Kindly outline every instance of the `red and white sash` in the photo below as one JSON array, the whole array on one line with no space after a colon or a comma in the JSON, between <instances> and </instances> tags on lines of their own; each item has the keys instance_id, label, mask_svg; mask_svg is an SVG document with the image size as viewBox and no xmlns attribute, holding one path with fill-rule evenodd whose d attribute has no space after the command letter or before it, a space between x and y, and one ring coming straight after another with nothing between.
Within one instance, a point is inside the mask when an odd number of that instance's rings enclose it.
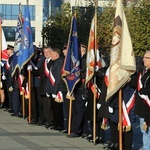
<instances>
[{"instance_id":1,"label":"red and white sash","mask_svg":"<svg viewBox=\"0 0 150 150\"><path fill-rule=\"evenodd\" d=\"M44 67L44 71L46 76L48 77L49 75L49 71L47 65L46 59L45 58Z\"/></svg>"},{"instance_id":2,"label":"red and white sash","mask_svg":"<svg viewBox=\"0 0 150 150\"><path fill-rule=\"evenodd\" d=\"M140 94L139 95L146 103L150 108L150 100L148 96L149 95ZM142 74L140 73L138 81L138 92L143 86L141 80ZM148 76L146 80L145 83L148 79L149 77L150 79L150 76Z\"/></svg>"},{"instance_id":3,"label":"red and white sash","mask_svg":"<svg viewBox=\"0 0 150 150\"><path fill-rule=\"evenodd\" d=\"M20 91L20 95L23 95L24 91L24 87L22 87L23 79L22 75L20 74L18 78L19 87Z\"/></svg>"},{"instance_id":4,"label":"red and white sash","mask_svg":"<svg viewBox=\"0 0 150 150\"><path fill-rule=\"evenodd\" d=\"M123 99L122 103L123 111L122 117L122 121L123 131L126 132L131 130L131 123L129 117L129 113L132 108L133 108L135 101L135 90L131 97L127 103L126 105Z\"/></svg>"},{"instance_id":5,"label":"red and white sash","mask_svg":"<svg viewBox=\"0 0 150 150\"><path fill-rule=\"evenodd\" d=\"M49 76L50 83L54 86L55 82L55 79L51 71L50 69Z\"/></svg>"},{"instance_id":6,"label":"red and white sash","mask_svg":"<svg viewBox=\"0 0 150 150\"><path fill-rule=\"evenodd\" d=\"M6 68L8 71L10 67L9 60L7 60L6 64Z\"/></svg>"}]
</instances>

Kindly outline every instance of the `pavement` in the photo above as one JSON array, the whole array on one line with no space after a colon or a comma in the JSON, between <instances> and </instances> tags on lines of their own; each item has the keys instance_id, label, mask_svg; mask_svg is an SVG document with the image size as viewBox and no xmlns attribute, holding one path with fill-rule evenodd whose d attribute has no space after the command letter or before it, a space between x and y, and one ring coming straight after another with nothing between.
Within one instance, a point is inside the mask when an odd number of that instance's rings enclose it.
<instances>
[{"instance_id":1,"label":"pavement","mask_svg":"<svg viewBox=\"0 0 150 150\"><path fill-rule=\"evenodd\" d=\"M58 131L47 129L45 127L41 126L32 125L28 124L26 119L10 116L10 113L6 112L2 109L0 109L0 150L92 150L103 150L104 145L103 144L99 144L95 145L80 137L76 138L68 138L65 134ZM142 138L138 122L137 120L133 125L133 131L134 135L133 140L133 150L137 150L142 149ZM109 137L109 127L106 133L108 139Z\"/></svg>"}]
</instances>

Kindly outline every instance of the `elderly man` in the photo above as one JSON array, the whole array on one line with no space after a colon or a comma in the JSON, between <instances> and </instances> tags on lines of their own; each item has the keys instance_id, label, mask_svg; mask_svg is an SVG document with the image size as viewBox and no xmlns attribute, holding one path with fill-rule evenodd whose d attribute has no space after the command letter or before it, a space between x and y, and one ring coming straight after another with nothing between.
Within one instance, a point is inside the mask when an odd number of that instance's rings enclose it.
<instances>
[{"instance_id":1,"label":"elderly man","mask_svg":"<svg viewBox=\"0 0 150 150\"><path fill-rule=\"evenodd\" d=\"M140 119L140 123L141 131L143 134L143 150L149 150L150 148L150 99L149 101L150 97L150 50L148 51L146 51L143 58L144 67L143 68L139 73L138 78L138 85L136 95L135 112L138 115Z\"/></svg>"}]
</instances>

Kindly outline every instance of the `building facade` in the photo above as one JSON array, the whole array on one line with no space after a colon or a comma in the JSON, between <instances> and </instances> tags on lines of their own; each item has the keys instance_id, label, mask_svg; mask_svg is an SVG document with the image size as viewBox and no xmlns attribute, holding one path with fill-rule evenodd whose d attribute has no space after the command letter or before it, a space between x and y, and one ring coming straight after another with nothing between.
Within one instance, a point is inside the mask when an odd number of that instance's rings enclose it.
<instances>
[{"instance_id":1,"label":"building facade","mask_svg":"<svg viewBox=\"0 0 150 150\"><path fill-rule=\"evenodd\" d=\"M42 29L45 23L48 19L51 16L56 14L57 13L61 12L61 5L64 3L70 3L72 8L73 8L76 6L85 7L89 5L89 0L28 0L29 9L30 11L31 25L32 29L33 39L35 45L41 47L43 44L43 40L41 34ZM27 3L27 0L0 0L0 18L2 18L3 22L2 27L4 31L7 43L13 45L14 45L15 35L15 34L17 23L19 12L19 3L21 2L22 13L24 16L24 7ZM100 7L104 7L110 2L115 1L113 0L98 0L98 6Z\"/></svg>"},{"instance_id":2,"label":"building facade","mask_svg":"<svg viewBox=\"0 0 150 150\"><path fill-rule=\"evenodd\" d=\"M7 43L10 44L14 45L15 33L19 11L19 3L21 2L22 13L24 16L24 7L27 3L27 1L25 0L19 1L21 0L0 0L0 17L2 18L3 22L2 27L4 31ZM43 15L43 6L42 1L38 0L29 0L29 6L31 22L32 31L34 44L38 46L41 45L42 41L41 33L42 29Z\"/></svg>"}]
</instances>

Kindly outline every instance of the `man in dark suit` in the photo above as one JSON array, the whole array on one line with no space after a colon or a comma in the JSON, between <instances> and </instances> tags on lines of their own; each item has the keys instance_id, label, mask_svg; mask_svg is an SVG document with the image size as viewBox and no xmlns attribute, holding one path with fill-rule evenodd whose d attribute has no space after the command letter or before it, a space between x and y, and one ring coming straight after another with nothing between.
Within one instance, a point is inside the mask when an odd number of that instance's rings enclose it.
<instances>
[{"instance_id":1,"label":"man in dark suit","mask_svg":"<svg viewBox=\"0 0 150 150\"><path fill-rule=\"evenodd\" d=\"M32 73L32 81L31 92L32 90L31 95L32 102L31 107L31 113L32 119L30 123L33 124L37 124L37 122L41 120L43 117L42 118L43 108L43 104L42 99L40 93L40 89L41 91L40 86L40 76L37 76ZM44 55L43 54L42 49L38 49L35 45L35 53L32 59L31 60L33 65L34 63L34 66L33 66L35 70L37 70L41 67L43 62L45 59Z\"/></svg>"},{"instance_id":2,"label":"man in dark suit","mask_svg":"<svg viewBox=\"0 0 150 150\"><path fill-rule=\"evenodd\" d=\"M136 94L135 109L135 113L139 116L140 120L140 123L141 131L143 134L143 149L146 150L150 149L150 116L150 50L145 52L143 59L144 67L139 73L138 80L138 85ZM132 83L135 84L135 83L136 82Z\"/></svg>"},{"instance_id":3,"label":"man in dark suit","mask_svg":"<svg viewBox=\"0 0 150 150\"><path fill-rule=\"evenodd\" d=\"M11 72L10 68L12 61L13 57L13 53L14 47L12 45L8 45L7 49L7 53L9 57L9 58L5 64L4 67L4 71L6 79L6 94L8 95L8 99L6 99L5 103L6 107L6 111L7 109L10 113L11 112L13 111L12 104L12 92L8 89L12 86L10 85L11 77Z\"/></svg>"},{"instance_id":4,"label":"man in dark suit","mask_svg":"<svg viewBox=\"0 0 150 150\"><path fill-rule=\"evenodd\" d=\"M50 101L52 102L53 108L53 117L54 129L59 130L61 130L63 127L63 108L62 101L63 103L63 98L61 90L61 86L62 82L61 77L61 73L63 64L63 60L60 56L60 50L58 48L54 48L51 54L52 64L49 70L49 81L46 86L45 89L47 93L50 97Z\"/></svg>"},{"instance_id":5,"label":"man in dark suit","mask_svg":"<svg viewBox=\"0 0 150 150\"><path fill-rule=\"evenodd\" d=\"M53 120L50 110L51 112L51 108L50 99L46 94L45 89L45 87L48 81L49 69L51 65L51 54L52 48L50 47L45 47L43 51L45 59L41 62L41 66L39 68L35 68L33 67L32 71L33 75L39 76L40 78L40 84L39 86L40 90L40 94L42 101L40 109L43 109L39 111L41 111L41 116L40 114L39 119L37 125L43 125L46 120L45 127L48 128L52 125Z\"/></svg>"},{"instance_id":6,"label":"man in dark suit","mask_svg":"<svg viewBox=\"0 0 150 150\"><path fill-rule=\"evenodd\" d=\"M80 47L80 52L81 56L80 60L81 74L81 78L79 82L77 84L74 90L75 97L75 101L73 101L73 105L72 122L72 133L69 135L67 136L70 138L79 137L81 133L82 133L86 132L84 130L85 121L84 119L86 107L85 105L86 101L83 97L83 94L85 90L85 84L86 68L86 55L87 47L85 45L81 44Z\"/></svg>"}]
</instances>

